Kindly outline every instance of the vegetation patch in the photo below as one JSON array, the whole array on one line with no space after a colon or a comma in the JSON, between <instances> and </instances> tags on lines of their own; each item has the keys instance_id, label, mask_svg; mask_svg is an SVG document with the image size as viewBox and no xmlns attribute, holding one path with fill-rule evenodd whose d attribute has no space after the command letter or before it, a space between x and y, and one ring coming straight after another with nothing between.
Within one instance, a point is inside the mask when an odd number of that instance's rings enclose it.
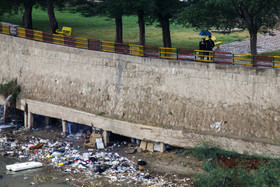
<instances>
[{"instance_id":1,"label":"vegetation patch","mask_svg":"<svg viewBox=\"0 0 280 187\"><path fill-rule=\"evenodd\" d=\"M278 51L274 51L262 53L262 55L266 55L275 56L280 56L280 50L276 50Z\"/></svg>"},{"instance_id":2,"label":"vegetation patch","mask_svg":"<svg viewBox=\"0 0 280 187\"><path fill-rule=\"evenodd\" d=\"M224 186L280 186L280 159L275 159L267 158L259 156L255 156L239 154L233 151L227 151L220 149L216 147L211 147L205 144L202 145L193 149L185 149L182 153L183 157L190 154L203 161L203 168L206 172L199 174L195 175L194 186L205 186L209 187Z\"/></svg>"}]
</instances>

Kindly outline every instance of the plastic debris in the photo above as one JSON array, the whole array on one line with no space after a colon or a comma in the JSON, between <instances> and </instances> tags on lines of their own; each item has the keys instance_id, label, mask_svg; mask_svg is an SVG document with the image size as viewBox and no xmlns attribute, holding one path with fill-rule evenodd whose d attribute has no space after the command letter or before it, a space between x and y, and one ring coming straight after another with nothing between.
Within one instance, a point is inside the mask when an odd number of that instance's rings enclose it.
<instances>
[{"instance_id":1,"label":"plastic debris","mask_svg":"<svg viewBox=\"0 0 280 187\"><path fill-rule=\"evenodd\" d=\"M6 168L8 170L14 171L18 171L30 169L41 167L43 166L43 164L39 162L24 162L22 163L18 163L10 165L7 165Z\"/></svg>"},{"instance_id":2,"label":"plastic debris","mask_svg":"<svg viewBox=\"0 0 280 187\"><path fill-rule=\"evenodd\" d=\"M172 185L168 178L161 176L150 174L146 168L147 162L143 160L139 160L135 162L119 155L118 153L108 151L125 144L126 146L127 142L115 143L110 147L105 148L100 134L90 135L90 141L95 140L97 150L94 148L86 149L80 148L75 142L79 141L83 142L84 135L78 134L78 136L74 135L69 135L60 141L53 141L51 140L32 137L25 142L20 143L13 140L10 140L4 137L0 137L0 148L4 148L0 152L2 154L4 153L8 156L13 156L18 158L22 161L28 161L32 162L36 161L44 164L44 166L51 166L59 168L62 172L74 174L82 174L89 178L97 178L104 177L108 179L110 183L114 183L120 185L120 183L126 183L132 186L138 185L149 186L157 185L162 186L166 184ZM65 182L70 185L75 184L75 180L81 180L79 179L70 179L70 176ZM77 140L77 137L81 137L81 140ZM103 150L99 151L101 147ZM135 147L134 151L138 149ZM176 184L176 180L174 184Z\"/></svg>"},{"instance_id":3,"label":"plastic debris","mask_svg":"<svg viewBox=\"0 0 280 187\"><path fill-rule=\"evenodd\" d=\"M97 149L104 149L104 145L102 139L103 138L97 138L96 141Z\"/></svg>"}]
</instances>

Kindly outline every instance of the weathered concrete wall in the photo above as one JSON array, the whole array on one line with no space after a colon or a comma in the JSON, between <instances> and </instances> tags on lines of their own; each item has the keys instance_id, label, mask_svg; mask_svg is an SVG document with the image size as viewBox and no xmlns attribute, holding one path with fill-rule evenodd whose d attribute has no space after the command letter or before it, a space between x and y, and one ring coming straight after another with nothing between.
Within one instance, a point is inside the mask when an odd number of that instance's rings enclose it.
<instances>
[{"instance_id":1,"label":"weathered concrete wall","mask_svg":"<svg viewBox=\"0 0 280 187\"><path fill-rule=\"evenodd\" d=\"M28 98L63 106L120 120L149 125L155 125L178 130L186 130L225 137L280 145L280 109L280 83L280 69L261 69L237 66L212 64L193 62L155 59L85 50L31 41L24 39L0 35L0 57L1 61L0 76L1 80L9 80L16 77L22 88L21 98Z\"/></svg>"}]
</instances>

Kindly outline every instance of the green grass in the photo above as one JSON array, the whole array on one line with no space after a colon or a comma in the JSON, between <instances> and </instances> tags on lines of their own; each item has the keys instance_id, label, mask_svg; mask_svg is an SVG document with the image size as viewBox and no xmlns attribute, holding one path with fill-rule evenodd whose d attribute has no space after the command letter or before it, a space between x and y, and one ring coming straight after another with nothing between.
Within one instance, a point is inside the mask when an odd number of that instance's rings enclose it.
<instances>
[{"instance_id":1,"label":"green grass","mask_svg":"<svg viewBox=\"0 0 280 187\"><path fill-rule=\"evenodd\" d=\"M70 13L66 11L62 12L56 11L55 13L60 29L63 26L68 26L73 28L73 32L72 36L79 37L94 39L100 39L108 41L115 41L115 26L114 19L111 18L98 16L99 17L92 17L86 18L81 16L77 13ZM181 25L171 24L170 28L171 32L172 47L178 48L197 49L201 38L202 37L198 35L200 31L192 28L185 28ZM123 37L124 43L139 44L139 31L136 16L123 16ZM162 46L162 33L161 28L157 27L157 23L146 27L146 45L151 46ZM33 9L33 27L35 30L39 30L47 32L49 31L48 24L48 18L47 13L41 10ZM222 39L225 43L229 43L235 41L243 40L249 36L248 31L243 31L245 32L233 33L228 35L220 34L214 34L218 40ZM14 15L16 16L4 17L2 21L16 24L21 25L22 15Z\"/></svg>"},{"instance_id":2,"label":"green grass","mask_svg":"<svg viewBox=\"0 0 280 187\"><path fill-rule=\"evenodd\" d=\"M280 50L276 50L278 51L274 51L262 53L262 55L266 55L275 56L280 56Z\"/></svg>"},{"instance_id":3,"label":"green grass","mask_svg":"<svg viewBox=\"0 0 280 187\"><path fill-rule=\"evenodd\" d=\"M181 153L183 157L184 156L191 154L200 160L203 160L203 168L206 172L199 174L195 175L194 186L211 187L221 186L221 185L226 177L228 179L225 186L262 186L266 187L271 186L280 186L280 159L276 159L266 158L259 156L252 156L240 154L233 152L223 150L216 147L212 147L205 144L204 145L191 149L185 149L185 151ZM222 156L226 158L234 157L243 158L244 164L251 158L253 159L257 159L260 161L256 169L249 164L245 165L240 164L235 167L230 168L219 164L217 160L218 156Z\"/></svg>"}]
</instances>

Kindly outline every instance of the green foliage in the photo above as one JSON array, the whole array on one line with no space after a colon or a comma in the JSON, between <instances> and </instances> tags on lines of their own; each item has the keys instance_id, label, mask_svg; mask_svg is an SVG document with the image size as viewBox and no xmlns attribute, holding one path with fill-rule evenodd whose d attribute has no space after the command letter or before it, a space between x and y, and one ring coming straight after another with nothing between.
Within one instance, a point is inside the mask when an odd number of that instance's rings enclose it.
<instances>
[{"instance_id":1,"label":"green foliage","mask_svg":"<svg viewBox=\"0 0 280 187\"><path fill-rule=\"evenodd\" d=\"M275 56L280 56L280 50L276 50L278 51L274 51L262 53L262 55L266 55Z\"/></svg>"},{"instance_id":2,"label":"green foliage","mask_svg":"<svg viewBox=\"0 0 280 187\"><path fill-rule=\"evenodd\" d=\"M203 160L203 169L207 172L200 174L196 174L194 182L194 186L204 187L213 187L220 186L226 178L226 186L261 186L265 187L274 186L280 186L280 159L274 159L266 158L258 156L252 156L239 154L235 152L227 151L220 149L216 147L212 147L206 144L202 145L192 149L187 149L181 154L186 155L191 154L201 160ZM245 165L241 162L235 167L230 168L218 162L218 156L229 157L236 157L245 159L252 158L256 158L261 161L257 166L257 168L252 169Z\"/></svg>"},{"instance_id":3,"label":"green foliage","mask_svg":"<svg viewBox=\"0 0 280 187\"><path fill-rule=\"evenodd\" d=\"M219 168L215 169L213 169L209 172L202 174L195 175L194 186L203 187L216 187L221 185L223 181L223 178L227 176L231 176L229 171L224 171L223 169Z\"/></svg>"},{"instance_id":4,"label":"green foliage","mask_svg":"<svg viewBox=\"0 0 280 187\"><path fill-rule=\"evenodd\" d=\"M239 156L241 155L237 153L232 151L232 152L221 149L217 147L213 147L207 144L203 144L194 148L185 149L183 153L183 155L185 155L192 154L192 155L200 160L211 159L216 159L218 155L233 156Z\"/></svg>"},{"instance_id":5,"label":"green foliage","mask_svg":"<svg viewBox=\"0 0 280 187\"><path fill-rule=\"evenodd\" d=\"M246 28L251 29L259 29L266 30L273 27L276 23L277 19L280 15L280 2L278 1L249 0L206 0L193 0L192 2L181 14L177 15L177 20L181 23L185 25L191 25L197 28L202 29L208 29L213 27L218 28L230 29L236 27Z\"/></svg>"},{"instance_id":6,"label":"green foliage","mask_svg":"<svg viewBox=\"0 0 280 187\"><path fill-rule=\"evenodd\" d=\"M153 0L154 5L153 8L153 12L150 17L154 21L158 21L158 23L162 24L161 22L165 19L172 19L174 16L175 15L179 14L183 9L185 6L187 4L178 0ZM160 26L162 26L161 24Z\"/></svg>"},{"instance_id":7,"label":"green foliage","mask_svg":"<svg viewBox=\"0 0 280 187\"><path fill-rule=\"evenodd\" d=\"M106 17L98 16L89 18L81 16L79 13L71 13L67 11L62 12L58 11L55 11L56 16L60 27L64 26L68 26L73 28L72 36L77 37L87 38L94 39L101 39L107 41L114 41L115 37L115 31L114 20L110 18ZM193 28L189 28L187 29L181 26L182 25L171 24L172 45L177 48L196 49L198 48L198 43L202 37L198 35L200 31L198 31ZM139 33L137 21L137 16L123 16L124 38L125 43L135 44L139 44ZM156 24L146 27L146 46L162 46L162 32L160 28L156 27ZM40 31L49 32L49 23L47 14L43 10L33 9L33 28ZM228 35L218 34L214 34L218 40L223 39L225 44L238 40L247 38L249 32L245 31L240 33L236 32ZM2 21L8 22L20 25L22 24L22 19L21 15L13 15L15 16L4 17Z\"/></svg>"},{"instance_id":8,"label":"green foliage","mask_svg":"<svg viewBox=\"0 0 280 187\"><path fill-rule=\"evenodd\" d=\"M104 11L100 4L95 3L94 1L82 0L71 1L71 5L68 9L72 11L72 13L80 13L82 16L89 17L95 16L103 13L101 12L105 12Z\"/></svg>"},{"instance_id":9,"label":"green foliage","mask_svg":"<svg viewBox=\"0 0 280 187\"><path fill-rule=\"evenodd\" d=\"M205 173L196 175L195 177L194 184L196 186L203 186L212 187L220 186L225 178L227 177L226 186L262 186L264 187L275 186L275 187L280 185L280 166L279 168L280 160L272 160L267 164L262 164L257 170L253 171L249 171L241 167L231 169L227 169L219 167L213 167Z\"/></svg>"},{"instance_id":10,"label":"green foliage","mask_svg":"<svg viewBox=\"0 0 280 187\"><path fill-rule=\"evenodd\" d=\"M0 95L1 95L5 98L6 98L11 94L13 94L13 98L16 99L17 95L18 96L20 89L18 85L17 84L17 79L14 79L6 83L2 83L0 86Z\"/></svg>"},{"instance_id":11,"label":"green foliage","mask_svg":"<svg viewBox=\"0 0 280 187\"><path fill-rule=\"evenodd\" d=\"M0 1L0 20L1 20L3 16L12 15L17 13L18 7L15 7L13 1L1 0Z\"/></svg>"},{"instance_id":12,"label":"green foliage","mask_svg":"<svg viewBox=\"0 0 280 187\"><path fill-rule=\"evenodd\" d=\"M193 0L190 6L187 7L181 14L177 15L177 21L182 24L186 26L192 26L201 29L208 29L212 28L225 29L231 29L235 27L247 28L250 34L251 50L251 54L256 54L257 50L257 32L263 32L273 28L277 22L277 17L280 18L280 1L274 0L270 1L256 0Z\"/></svg>"},{"instance_id":13,"label":"green foliage","mask_svg":"<svg viewBox=\"0 0 280 187\"><path fill-rule=\"evenodd\" d=\"M119 16L121 16L125 14L128 7L126 7L126 0L103 0L99 2L84 0L77 0L72 2L72 8L73 12L79 12L82 16L89 17L100 15L104 15L109 17L112 18Z\"/></svg>"}]
</instances>

